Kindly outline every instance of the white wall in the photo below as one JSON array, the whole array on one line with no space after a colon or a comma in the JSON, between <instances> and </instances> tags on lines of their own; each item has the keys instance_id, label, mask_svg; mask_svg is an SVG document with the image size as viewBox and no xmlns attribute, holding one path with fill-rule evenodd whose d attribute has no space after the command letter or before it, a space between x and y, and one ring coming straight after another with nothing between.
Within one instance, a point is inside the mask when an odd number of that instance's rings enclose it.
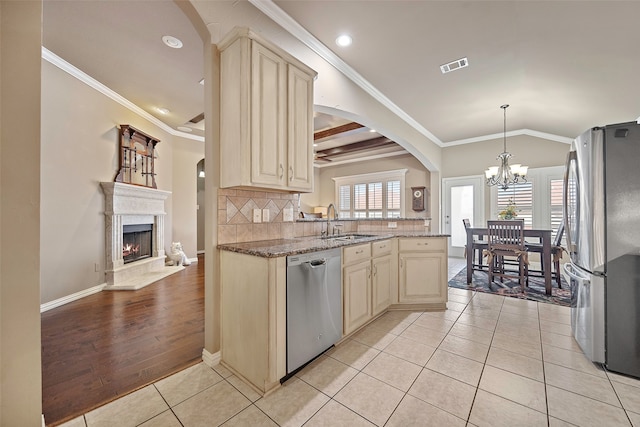
<instances>
[{"instance_id":1,"label":"white wall","mask_svg":"<svg viewBox=\"0 0 640 427\"><path fill-rule=\"evenodd\" d=\"M204 143L177 137L172 135L48 62L42 60L42 193L41 244L42 264L41 304L74 294L104 283L105 245L104 197L99 182L113 182L118 170L118 149L119 139L117 125L128 124L159 139L155 168L158 189L172 192L165 205L165 250L167 252L175 231L183 242L188 257L196 257L196 164L204 156Z\"/></svg>"}]
</instances>

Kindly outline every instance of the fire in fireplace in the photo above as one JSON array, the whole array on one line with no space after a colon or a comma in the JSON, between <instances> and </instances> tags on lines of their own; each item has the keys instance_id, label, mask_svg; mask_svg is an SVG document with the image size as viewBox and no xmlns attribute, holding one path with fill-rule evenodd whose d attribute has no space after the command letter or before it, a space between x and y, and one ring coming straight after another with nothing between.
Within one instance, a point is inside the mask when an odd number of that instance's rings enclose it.
<instances>
[{"instance_id":1,"label":"fire in fireplace","mask_svg":"<svg viewBox=\"0 0 640 427\"><path fill-rule=\"evenodd\" d=\"M122 247L123 260L125 264L153 256L152 255L152 238L153 224L138 224L134 225L123 225L123 249Z\"/></svg>"}]
</instances>

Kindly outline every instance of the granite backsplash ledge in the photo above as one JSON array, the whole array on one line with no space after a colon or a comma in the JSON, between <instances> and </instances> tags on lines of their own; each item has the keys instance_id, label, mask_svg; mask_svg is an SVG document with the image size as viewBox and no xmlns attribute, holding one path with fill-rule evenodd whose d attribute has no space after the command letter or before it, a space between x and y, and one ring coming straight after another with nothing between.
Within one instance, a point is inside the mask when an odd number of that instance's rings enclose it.
<instances>
[{"instance_id":1,"label":"granite backsplash ledge","mask_svg":"<svg viewBox=\"0 0 640 427\"><path fill-rule=\"evenodd\" d=\"M245 190L244 189L218 189L218 243L223 244L249 242L266 240L287 239L310 236L319 236L326 227L326 219L298 219L298 194ZM332 226L341 224L341 233L401 231L416 232L430 232L430 220L423 218L394 218L392 219L340 219L331 221ZM252 223L254 209L269 209L269 216L260 223ZM292 209L294 221L284 221L283 209ZM396 228L389 228L389 223L395 223Z\"/></svg>"}]
</instances>

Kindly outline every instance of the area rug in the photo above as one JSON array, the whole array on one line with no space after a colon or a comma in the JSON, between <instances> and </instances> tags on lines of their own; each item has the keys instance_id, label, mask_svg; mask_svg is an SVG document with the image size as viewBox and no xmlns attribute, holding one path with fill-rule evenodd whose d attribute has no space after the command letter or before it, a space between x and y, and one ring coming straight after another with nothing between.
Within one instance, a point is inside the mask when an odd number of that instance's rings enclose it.
<instances>
[{"instance_id":1,"label":"area rug","mask_svg":"<svg viewBox=\"0 0 640 427\"><path fill-rule=\"evenodd\" d=\"M467 285L466 274L466 268L463 268L457 275L448 282L449 287L488 293L529 300L566 306L570 306L570 300L571 296L569 287L563 277L561 281L562 289L558 288L554 279L552 285L552 295L545 295L544 278L534 277L529 277L529 286L524 293L518 281L504 279L504 283L499 283L499 278L491 284L488 283L488 276L486 272L474 271L473 272L471 285Z\"/></svg>"}]
</instances>

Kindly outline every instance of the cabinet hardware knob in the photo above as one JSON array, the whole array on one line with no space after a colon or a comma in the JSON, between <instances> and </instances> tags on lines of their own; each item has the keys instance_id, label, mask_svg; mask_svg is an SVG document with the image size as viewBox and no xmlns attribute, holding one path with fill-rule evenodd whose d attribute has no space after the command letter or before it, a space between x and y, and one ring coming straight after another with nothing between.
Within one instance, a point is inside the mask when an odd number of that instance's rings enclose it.
<instances>
[{"instance_id":1,"label":"cabinet hardware knob","mask_svg":"<svg viewBox=\"0 0 640 427\"><path fill-rule=\"evenodd\" d=\"M363 250L359 250L361 251L357 251L354 253L359 254L363 253Z\"/></svg>"},{"instance_id":2,"label":"cabinet hardware knob","mask_svg":"<svg viewBox=\"0 0 640 427\"><path fill-rule=\"evenodd\" d=\"M284 171L283 165L281 164L279 165L280 169L280 179L284 178L283 177Z\"/></svg>"},{"instance_id":3,"label":"cabinet hardware knob","mask_svg":"<svg viewBox=\"0 0 640 427\"><path fill-rule=\"evenodd\" d=\"M294 173L292 165L290 165L289 168L289 181L292 181L293 179L293 175Z\"/></svg>"}]
</instances>

